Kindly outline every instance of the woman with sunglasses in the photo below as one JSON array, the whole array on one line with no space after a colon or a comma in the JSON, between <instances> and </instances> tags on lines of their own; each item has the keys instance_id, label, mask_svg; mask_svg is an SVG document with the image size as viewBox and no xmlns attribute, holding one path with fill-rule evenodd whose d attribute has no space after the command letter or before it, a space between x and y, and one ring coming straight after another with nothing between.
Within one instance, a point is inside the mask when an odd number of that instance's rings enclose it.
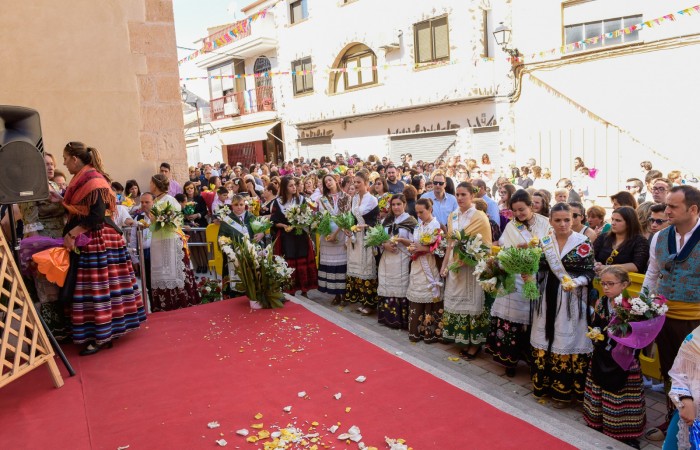
<instances>
[{"instance_id":1,"label":"woman with sunglasses","mask_svg":"<svg viewBox=\"0 0 700 450\"><path fill-rule=\"evenodd\" d=\"M597 235L588 225L585 225L584 221L586 217L586 211L584 206L579 202L570 202L569 204L571 208L572 214L572 230L576 232L584 235L589 238L592 242L596 239Z\"/></svg>"},{"instance_id":2,"label":"woman with sunglasses","mask_svg":"<svg viewBox=\"0 0 700 450\"><path fill-rule=\"evenodd\" d=\"M594 242L595 266L596 273L600 272L604 266L617 265L628 272L639 273L645 273L649 258L649 241L642 235L641 226L637 217L635 210L628 206L624 206L614 210L611 217L611 231L602 235Z\"/></svg>"}]
</instances>

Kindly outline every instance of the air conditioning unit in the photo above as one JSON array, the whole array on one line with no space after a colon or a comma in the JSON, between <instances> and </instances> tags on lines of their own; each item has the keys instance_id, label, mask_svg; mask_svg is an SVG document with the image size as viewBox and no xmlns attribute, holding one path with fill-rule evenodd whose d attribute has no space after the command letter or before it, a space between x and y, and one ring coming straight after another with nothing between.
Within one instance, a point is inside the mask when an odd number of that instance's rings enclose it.
<instances>
[{"instance_id":1,"label":"air conditioning unit","mask_svg":"<svg viewBox=\"0 0 700 450\"><path fill-rule=\"evenodd\" d=\"M228 102L224 104L224 114L227 116L235 116L240 115L239 107L237 101L232 101L234 102Z\"/></svg>"}]
</instances>

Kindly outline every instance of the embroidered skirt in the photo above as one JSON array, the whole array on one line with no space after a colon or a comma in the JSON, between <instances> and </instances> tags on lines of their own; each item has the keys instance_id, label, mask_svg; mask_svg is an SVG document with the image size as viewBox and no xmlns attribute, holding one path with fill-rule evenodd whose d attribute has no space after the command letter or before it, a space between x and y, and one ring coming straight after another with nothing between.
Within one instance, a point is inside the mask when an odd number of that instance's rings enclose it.
<instances>
[{"instance_id":1,"label":"embroidered skirt","mask_svg":"<svg viewBox=\"0 0 700 450\"><path fill-rule=\"evenodd\" d=\"M530 339L530 332L529 325L514 322L497 317L491 317L491 324L487 338L486 351L492 355L494 360L506 367L512 368L517 366L519 360L529 361Z\"/></svg>"},{"instance_id":2,"label":"embroidered skirt","mask_svg":"<svg viewBox=\"0 0 700 450\"><path fill-rule=\"evenodd\" d=\"M409 302L406 298L392 297L380 297L379 298L377 313L378 311L378 322L390 328L397 329L408 329L409 321Z\"/></svg>"},{"instance_id":3,"label":"embroidered skirt","mask_svg":"<svg viewBox=\"0 0 700 450\"><path fill-rule=\"evenodd\" d=\"M312 244L307 235L305 240L307 247L306 255L298 258L289 258L284 255L281 239L277 239L274 249L274 254L279 255L284 257L289 267L294 269L291 278L292 285L286 292L293 294L298 290L305 292L318 288L318 274L316 266L315 255Z\"/></svg>"},{"instance_id":4,"label":"embroidered skirt","mask_svg":"<svg viewBox=\"0 0 700 450\"><path fill-rule=\"evenodd\" d=\"M444 304L441 302L425 303L410 302L409 309L409 340L412 342L424 341L426 343L433 343L439 341L443 334L443 325L442 321L444 310Z\"/></svg>"},{"instance_id":5,"label":"embroidered skirt","mask_svg":"<svg viewBox=\"0 0 700 450\"><path fill-rule=\"evenodd\" d=\"M80 248L81 253L71 257L72 274L67 277L66 283L71 283L67 290L65 286L61 297L71 302L72 337L75 343L82 343L94 341L98 344L103 344L138 328L146 318L143 301L137 286L132 264L122 235L109 226L84 233L91 239L89 244Z\"/></svg>"},{"instance_id":6,"label":"embroidered skirt","mask_svg":"<svg viewBox=\"0 0 700 450\"><path fill-rule=\"evenodd\" d=\"M586 381L583 407L584 409L584 418L588 426L618 440L629 440L639 438L643 433L646 422L645 398L642 378L640 368L630 370L624 386L618 392L611 392L604 389L593 380L590 369Z\"/></svg>"},{"instance_id":7,"label":"embroidered skirt","mask_svg":"<svg viewBox=\"0 0 700 450\"><path fill-rule=\"evenodd\" d=\"M339 239L339 242L335 243L328 242L321 236L320 245L320 254L318 272L318 291L332 295L344 295L346 288L347 254L344 239Z\"/></svg>"},{"instance_id":8,"label":"embroidered skirt","mask_svg":"<svg viewBox=\"0 0 700 450\"><path fill-rule=\"evenodd\" d=\"M184 280L184 284L183 288L164 289L166 288L152 289L151 307L153 312L174 310L191 306L201 303L201 298L197 286L195 277L190 265L190 259L185 252L183 259L185 269L183 274Z\"/></svg>"},{"instance_id":9,"label":"embroidered skirt","mask_svg":"<svg viewBox=\"0 0 700 450\"><path fill-rule=\"evenodd\" d=\"M533 395L538 398L548 396L555 400L566 402L583 400L584 393L590 358L591 354L559 354L536 348L532 348L532 357L531 374L533 385Z\"/></svg>"},{"instance_id":10,"label":"embroidered skirt","mask_svg":"<svg viewBox=\"0 0 700 450\"><path fill-rule=\"evenodd\" d=\"M359 303L364 306L376 309L378 300L377 291L378 279L371 279L367 280L351 276L347 276L346 281L346 295L345 300L351 303Z\"/></svg>"}]
</instances>

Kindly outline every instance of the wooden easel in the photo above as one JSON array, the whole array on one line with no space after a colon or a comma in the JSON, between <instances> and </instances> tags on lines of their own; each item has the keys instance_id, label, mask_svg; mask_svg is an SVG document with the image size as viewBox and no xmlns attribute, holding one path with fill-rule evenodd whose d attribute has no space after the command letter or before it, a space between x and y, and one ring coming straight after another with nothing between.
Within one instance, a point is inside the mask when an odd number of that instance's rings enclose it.
<instances>
[{"instance_id":1,"label":"wooden easel","mask_svg":"<svg viewBox=\"0 0 700 450\"><path fill-rule=\"evenodd\" d=\"M55 387L60 388L64 383L54 358L54 353L44 329L40 321L9 247L1 231L0 233L0 389L6 385L45 363L47 364Z\"/></svg>"}]
</instances>

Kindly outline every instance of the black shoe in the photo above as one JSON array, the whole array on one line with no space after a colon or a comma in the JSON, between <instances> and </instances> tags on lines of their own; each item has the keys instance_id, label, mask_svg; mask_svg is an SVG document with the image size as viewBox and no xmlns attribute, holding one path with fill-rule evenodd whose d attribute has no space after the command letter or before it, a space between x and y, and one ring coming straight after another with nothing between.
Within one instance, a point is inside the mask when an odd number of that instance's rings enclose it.
<instances>
[{"instance_id":1,"label":"black shoe","mask_svg":"<svg viewBox=\"0 0 700 450\"><path fill-rule=\"evenodd\" d=\"M515 377L516 373L516 368L514 367L507 367L505 370L506 377L507 376L511 378Z\"/></svg>"},{"instance_id":2,"label":"black shoe","mask_svg":"<svg viewBox=\"0 0 700 450\"><path fill-rule=\"evenodd\" d=\"M98 353L101 349L106 348L112 348L113 344L110 340L110 342L104 344L98 345L94 343L90 343L86 345L84 349L79 352L79 356L87 356L92 355Z\"/></svg>"}]
</instances>

